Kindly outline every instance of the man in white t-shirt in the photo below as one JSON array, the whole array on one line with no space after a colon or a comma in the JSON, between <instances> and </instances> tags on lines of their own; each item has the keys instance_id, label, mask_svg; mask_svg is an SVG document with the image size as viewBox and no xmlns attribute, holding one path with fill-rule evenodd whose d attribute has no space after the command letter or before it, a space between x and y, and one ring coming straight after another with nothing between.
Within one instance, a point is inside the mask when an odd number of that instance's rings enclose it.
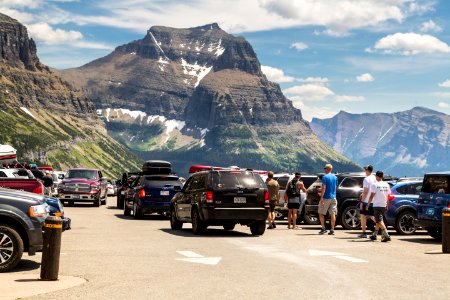
<instances>
[{"instance_id":1,"label":"man in white t-shirt","mask_svg":"<svg viewBox=\"0 0 450 300\"><path fill-rule=\"evenodd\" d=\"M360 211L362 234L358 237L363 238L367 238L366 230L367 224L367 217L373 217L373 211L372 207L367 204L371 193L371 185L376 182L375 176L372 174L373 170L373 165L369 165L364 168L367 177L363 180L363 192L361 196Z\"/></svg>"},{"instance_id":2,"label":"man in white t-shirt","mask_svg":"<svg viewBox=\"0 0 450 300\"><path fill-rule=\"evenodd\" d=\"M384 214L386 212L388 200L388 197L390 193L390 187L388 183L382 181L384 175L382 171L377 171L375 176L377 181L371 185L371 194L369 198L368 204L373 203L373 210L376 223L375 229L371 236L371 240L376 240L378 231L381 227L382 231L382 242L387 242L391 240L390 236L387 232L386 227L383 220Z\"/></svg>"}]
</instances>

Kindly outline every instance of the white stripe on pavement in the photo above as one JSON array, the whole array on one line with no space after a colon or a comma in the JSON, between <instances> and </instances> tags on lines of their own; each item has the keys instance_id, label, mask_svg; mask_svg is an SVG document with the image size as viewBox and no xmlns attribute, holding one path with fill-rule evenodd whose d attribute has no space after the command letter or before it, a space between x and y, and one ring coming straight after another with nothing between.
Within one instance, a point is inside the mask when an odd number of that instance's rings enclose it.
<instances>
[{"instance_id":1,"label":"white stripe on pavement","mask_svg":"<svg viewBox=\"0 0 450 300\"><path fill-rule=\"evenodd\" d=\"M340 253L336 252L332 252L316 250L310 249L309 251L309 255L312 256L346 256L347 254Z\"/></svg>"},{"instance_id":2,"label":"white stripe on pavement","mask_svg":"<svg viewBox=\"0 0 450 300\"><path fill-rule=\"evenodd\" d=\"M192 251L175 251L179 254L189 258L202 258L205 257Z\"/></svg>"},{"instance_id":3,"label":"white stripe on pavement","mask_svg":"<svg viewBox=\"0 0 450 300\"><path fill-rule=\"evenodd\" d=\"M349 256L333 256L333 257L347 261L355 263L367 263L368 261L362 259L356 258Z\"/></svg>"}]
</instances>

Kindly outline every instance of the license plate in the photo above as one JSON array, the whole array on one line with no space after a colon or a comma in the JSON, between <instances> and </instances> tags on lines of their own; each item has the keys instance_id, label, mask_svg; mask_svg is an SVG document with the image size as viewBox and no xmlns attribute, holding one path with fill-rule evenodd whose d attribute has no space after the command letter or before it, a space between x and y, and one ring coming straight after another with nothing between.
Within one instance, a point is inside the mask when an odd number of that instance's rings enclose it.
<instances>
[{"instance_id":1,"label":"license plate","mask_svg":"<svg viewBox=\"0 0 450 300\"><path fill-rule=\"evenodd\" d=\"M162 191L161 190L160 195L164 196L168 196L169 195L169 191Z\"/></svg>"},{"instance_id":2,"label":"license plate","mask_svg":"<svg viewBox=\"0 0 450 300\"><path fill-rule=\"evenodd\" d=\"M433 208L427 208L425 213L428 215L434 215L435 211L435 209Z\"/></svg>"},{"instance_id":3,"label":"license plate","mask_svg":"<svg viewBox=\"0 0 450 300\"><path fill-rule=\"evenodd\" d=\"M234 197L234 203L246 203L246 198L244 197Z\"/></svg>"}]
</instances>

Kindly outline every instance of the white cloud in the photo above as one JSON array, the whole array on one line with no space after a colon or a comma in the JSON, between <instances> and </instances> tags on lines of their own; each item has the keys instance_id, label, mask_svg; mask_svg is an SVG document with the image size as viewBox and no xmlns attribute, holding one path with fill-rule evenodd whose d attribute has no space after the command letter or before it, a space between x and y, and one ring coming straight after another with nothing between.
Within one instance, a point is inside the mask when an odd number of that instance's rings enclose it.
<instances>
[{"instance_id":1,"label":"white cloud","mask_svg":"<svg viewBox=\"0 0 450 300\"><path fill-rule=\"evenodd\" d=\"M66 31L58 28L54 30L49 24L45 23L38 23L34 24L28 25L28 30L31 36L38 41L47 44L52 45L64 43L77 41L82 39L83 37L82 33L75 31L69 30L71 31Z\"/></svg>"},{"instance_id":2,"label":"white cloud","mask_svg":"<svg viewBox=\"0 0 450 300\"><path fill-rule=\"evenodd\" d=\"M290 48L294 48L295 49L298 51L302 51L306 49L308 49L308 45L302 42L297 42L293 43L290 47Z\"/></svg>"},{"instance_id":3,"label":"white cloud","mask_svg":"<svg viewBox=\"0 0 450 300\"><path fill-rule=\"evenodd\" d=\"M268 66L261 66L262 71L266 76L269 81L271 81L279 83L284 83L296 81L294 77L285 75L283 70L276 68Z\"/></svg>"},{"instance_id":4,"label":"white cloud","mask_svg":"<svg viewBox=\"0 0 450 300\"><path fill-rule=\"evenodd\" d=\"M341 103L346 102L361 102L365 101L365 97L363 96L353 96L343 95L339 95L335 97L336 101L337 102Z\"/></svg>"},{"instance_id":5,"label":"white cloud","mask_svg":"<svg viewBox=\"0 0 450 300\"><path fill-rule=\"evenodd\" d=\"M288 95L296 96L296 99L300 99L304 101L319 101L324 100L328 97L334 95L334 92L327 87L319 84L315 84L309 83L310 84L299 85L288 88L282 92Z\"/></svg>"},{"instance_id":6,"label":"white cloud","mask_svg":"<svg viewBox=\"0 0 450 300\"><path fill-rule=\"evenodd\" d=\"M450 88L450 81L448 78L447 80L443 82L438 84L440 86L438 87Z\"/></svg>"},{"instance_id":7,"label":"white cloud","mask_svg":"<svg viewBox=\"0 0 450 300\"><path fill-rule=\"evenodd\" d=\"M427 12L433 11L434 9L435 2L433 1L419 3L416 1L410 1L409 7L408 8L408 12L411 14L423 14Z\"/></svg>"},{"instance_id":8,"label":"white cloud","mask_svg":"<svg viewBox=\"0 0 450 300\"><path fill-rule=\"evenodd\" d=\"M304 101L299 97L294 96L289 98L293 103L294 107L301 109L302 115L303 118L308 121L311 122L313 118L317 118L322 119L330 118L337 114L337 111L336 111L329 107L325 106L317 106L305 105Z\"/></svg>"},{"instance_id":9,"label":"white cloud","mask_svg":"<svg viewBox=\"0 0 450 300\"><path fill-rule=\"evenodd\" d=\"M442 28L431 20L428 21L424 22L423 22L420 27L420 31L423 32L442 32L443 30Z\"/></svg>"},{"instance_id":10,"label":"white cloud","mask_svg":"<svg viewBox=\"0 0 450 300\"><path fill-rule=\"evenodd\" d=\"M43 3L43 1L41 0L0 0L0 7L20 8L22 7L26 8L30 8L32 9L40 7Z\"/></svg>"},{"instance_id":11,"label":"white cloud","mask_svg":"<svg viewBox=\"0 0 450 300\"><path fill-rule=\"evenodd\" d=\"M373 76L369 73L365 73L363 74L362 74L356 77L356 80L359 82L371 82L375 80Z\"/></svg>"},{"instance_id":12,"label":"white cloud","mask_svg":"<svg viewBox=\"0 0 450 300\"><path fill-rule=\"evenodd\" d=\"M381 51L386 54L416 55L417 54L425 53L429 54L434 53L450 53L450 47L444 42L433 36L427 34L407 33L396 33L382 38L375 43L374 49Z\"/></svg>"},{"instance_id":13,"label":"white cloud","mask_svg":"<svg viewBox=\"0 0 450 300\"><path fill-rule=\"evenodd\" d=\"M305 78L297 78L296 81L303 83L312 83L321 84L325 84L329 82L329 79L325 77L309 77Z\"/></svg>"},{"instance_id":14,"label":"white cloud","mask_svg":"<svg viewBox=\"0 0 450 300\"><path fill-rule=\"evenodd\" d=\"M438 107L444 109L448 109L450 108L450 104L446 102L439 102L438 105Z\"/></svg>"},{"instance_id":15,"label":"white cloud","mask_svg":"<svg viewBox=\"0 0 450 300\"><path fill-rule=\"evenodd\" d=\"M0 12L12 18L17 20L22 23L24 23L31 22L33 19L33 15L11 8L7 7L4 7L0 6Z\"/></svg>"}]
</instances>

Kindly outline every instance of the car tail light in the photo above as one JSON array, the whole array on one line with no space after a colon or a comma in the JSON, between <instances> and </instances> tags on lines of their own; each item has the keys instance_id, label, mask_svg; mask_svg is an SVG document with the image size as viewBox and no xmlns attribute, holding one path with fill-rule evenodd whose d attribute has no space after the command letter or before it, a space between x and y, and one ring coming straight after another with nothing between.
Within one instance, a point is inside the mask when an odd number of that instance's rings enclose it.
<instances>
[{"instance_id":1,"label":"car tail light","mask_svg":"<svg viewBox=\"0 0 450 300\"><path fill-rule=\"evenodd\" d=\"M208 203L212 204L214 201L213 191L208 191L205 193L205 197L206 203Z\"/></svg>"},{"instance_id":2,"label":"car tail light","mask_svg":"<svg viewBox=\"0 0 450 300\"><path fill-rule=\"evenodd\" d=\"M269 205L269 193L268 191L264 191L264 197L265 205Z\"/></svg>"},{"instance_id":3,"label":"car tail light","mask_svg":"<svg viewBox=\"0 0 450 300\"><path fill-rule=\"evenodd\" d=\"M393 201L395 199L395 195L393 194L388 194L388 199L389 201Z\"/></svg>"},{"instance_id":4,"label":"car tail light","mask_svg":"<svg viewBox=\"0 0 450 300\"><path fill-rule=\"evenodd\" d=\"M33 188L32 192L38 194L43 194L43 185L41 184L40 183L37 187Z\"/></svg>"},{"instance_id":5,"label":"car tail light","mask_svg":"<svg viewBox=\"0 0 450 300\"><path fill-rule=\"evenodd\" d=\"M145 198L146 197L146 193L144 189L141 189L139 192L138 196L140 197L138 198Z\"/></svg>"}]
</instances>

